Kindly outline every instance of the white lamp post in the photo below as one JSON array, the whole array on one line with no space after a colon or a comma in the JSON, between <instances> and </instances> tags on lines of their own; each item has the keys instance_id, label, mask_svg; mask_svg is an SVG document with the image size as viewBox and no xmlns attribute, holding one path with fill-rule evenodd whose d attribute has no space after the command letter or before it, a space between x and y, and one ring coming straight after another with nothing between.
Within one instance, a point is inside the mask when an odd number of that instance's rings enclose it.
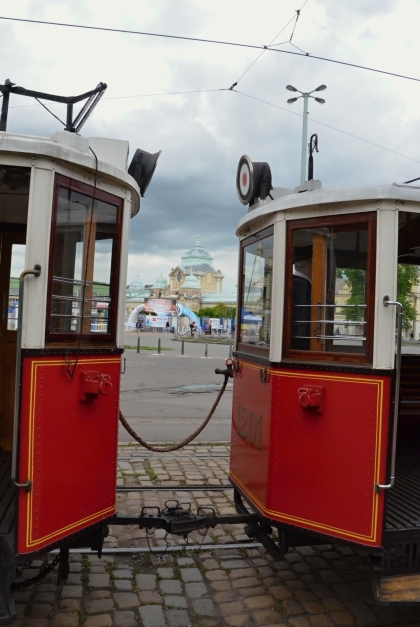
<instances>
[{"instance_id":1,"label":"white lamp post","mask_svg":"<svg viewBox=\"0 0 420 627\"><path fill-rule=\"evenodd\" d=\"M300 98L303 98L303 119L302 142L301 172L301 185L306 181L306 165L307 143L308 108L308 102L309 98L314 98L319 104L325 104L325 100L311 95L314 92L324 91L328 87L325 85L321 85L310 92L302 92L291 85L287 85L286 89L290 91L297 92L301 94L300 96L288 99L286 103L291 104L295 102Z\"/></svg>"}]
</instances>

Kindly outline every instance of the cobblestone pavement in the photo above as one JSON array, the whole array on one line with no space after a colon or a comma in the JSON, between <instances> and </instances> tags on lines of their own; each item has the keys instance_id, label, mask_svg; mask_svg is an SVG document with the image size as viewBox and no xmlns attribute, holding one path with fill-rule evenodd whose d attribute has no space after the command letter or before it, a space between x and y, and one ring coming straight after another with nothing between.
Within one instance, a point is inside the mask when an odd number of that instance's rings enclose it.
<instances>
[{"instance_id":1,"label":"cobblestone pavement","mask_svg":"<svg viewBox=\"0 0 420 627\"><path fill-rule=\"evenodd\" d=\"M49 627L136 627L212 627L271 627L398 626L420 626L420 609L415 606L379 607L374 604L369 579L369 564L364 554L345 547L327 545L290 549L283 561L275 563L259 546L229 548L227 544L246 540L242 526L226 526L210 530L204 538L197 533L190 535L190 544L204 543L199 551L178 546L175 552L157 553L129 551L125 554L111 554L114 547L163 547L184 544L183 540L168 538L159 530L147 538L145 532L134 527L114 527L110 529L102 560L91 554L71 554L71 571L68 580L56 585L56 574L52 573L39 583L14 593L19 617L12 626ZM162 492L131 492L118 495L119 513L137 514L143 505L162 507L168 498L191 504L193 511L200 505L214 507L218 513L234 513L232 490L211 491L211 486L226 485L229 459L228 444L190 446L178 452L167 454L153 454L135 445L121 446L119 452L119 486L165 486L169 490ZM40 559L25 567L24 577L29 578L36 574L44 563ZM208 485L203 491L173 491L173 485Z\"/></svg>"}]
</instances>

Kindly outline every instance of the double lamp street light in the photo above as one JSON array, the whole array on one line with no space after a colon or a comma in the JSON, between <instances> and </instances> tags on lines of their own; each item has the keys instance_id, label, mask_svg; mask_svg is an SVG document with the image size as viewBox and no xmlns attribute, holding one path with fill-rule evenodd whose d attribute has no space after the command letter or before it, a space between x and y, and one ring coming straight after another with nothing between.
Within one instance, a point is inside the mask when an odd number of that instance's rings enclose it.
<instances>
[{"instance_id":1,"label":"double lamp street light","mask_svg":"<svg viewBox=\"0 0 420 627\"><path fill-rule=\"evenodd\" d=\"M303 120L302 143L301 172L301 184L305 183L306 179L306 165L307 143L308 108L308 102L309 98L312 98L321 104L325 104L325 100L321 98L312 96L311 93L322 91L326 89L327 85L321 85L310 92L302 92L291 85L287 85L286 89L293 92L297 92L301 94L300 96L288 99L286 103L291 104L295 102L300 98L303 98Z\"/></svg>"}]
</instances>

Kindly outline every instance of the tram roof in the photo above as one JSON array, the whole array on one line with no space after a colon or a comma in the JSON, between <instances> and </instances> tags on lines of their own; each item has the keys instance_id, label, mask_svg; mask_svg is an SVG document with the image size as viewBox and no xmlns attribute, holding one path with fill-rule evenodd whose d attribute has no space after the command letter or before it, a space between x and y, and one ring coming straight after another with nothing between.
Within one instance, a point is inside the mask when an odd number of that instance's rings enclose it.
<instances>
[{"instance_id":1,"label":"tram roof","mask_svg":"<svg viewBox=\"0 0 420 627\"><path fill-rule=\"evenodd\" d=\"M136 182L127 172L127 162L129 147L129 141L103 138L89 138L65 131L61 131L48 137L35 136L5 132L0 133L0 156L9 153L24 156L26 162L21 164L28 165L26 161L34 156L41 156L80 166L95 173L96 167L96 160L90 149L94 151L98 158L98 172L110 179L129 188L132 192L132 201L131 212L132 218L140 209L140 190Z\"/></svg>"},{"instance_id":2,"label":"tram roof","mask_svg":"<svg viewBox=\"0 0 420 627\"><path fill-rule=\"evenodd\" d=\"M256 203L250 206L247 214L242 217L238 223L236 231L237 236L243 236L243 227L249 226L266 218L271 214L282 212L292 212L308 208L313 210L313 217L325 215L326 210L330 213L345 213L347 208L354 210L355 205L363 203L373 204L384 200L399 201L403 203L420 203L420 187L392 183L394 184L349 188L319 188L309 191L297 192L291 189L283 188L274 188L271 192L273 200L268 197L264 200L259 199Z\"/></svg>"}]
</instances>

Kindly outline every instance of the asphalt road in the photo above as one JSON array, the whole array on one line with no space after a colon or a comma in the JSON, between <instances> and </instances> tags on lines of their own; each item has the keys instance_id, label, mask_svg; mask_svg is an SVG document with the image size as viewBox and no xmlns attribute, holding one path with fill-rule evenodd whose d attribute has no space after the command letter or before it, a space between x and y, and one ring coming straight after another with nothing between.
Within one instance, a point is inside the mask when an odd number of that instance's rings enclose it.
<instances>
[{"instance_id":1,"label":"asphalt road","mask_svg":"<svg viewBox=\"0 0 420 627\"><path fill-rule=\"evenodd\" d=\"M141 350L139 355L134 349L126 349L124 356L126 360L126 371L121 378L121 410L132 428L145 440L151 442L177 442L182 440L196 429L204 420L211 408L224 377L214 373L215 368L223 368L225 361L229 354L229 346L209 343L208 350L208 358L204 357L205 345L200 343L185 342L185 356L181 356L181 342L174 341L172 334L144 332L140 334L141 345L155 347L155 350ZM213 442L230 440L230 423L232 396L232 384L228 382L228 386L210 422L199 436L199 441L209 441ZM136 332L125 333L125 344L137 346L137 336ZM132 441L131 437L120 424L119 438L121 443ZM162 348L171 349L162 351L161 355L156 354L159 337L161 341Z\"/></svg>"}]
</instances>

